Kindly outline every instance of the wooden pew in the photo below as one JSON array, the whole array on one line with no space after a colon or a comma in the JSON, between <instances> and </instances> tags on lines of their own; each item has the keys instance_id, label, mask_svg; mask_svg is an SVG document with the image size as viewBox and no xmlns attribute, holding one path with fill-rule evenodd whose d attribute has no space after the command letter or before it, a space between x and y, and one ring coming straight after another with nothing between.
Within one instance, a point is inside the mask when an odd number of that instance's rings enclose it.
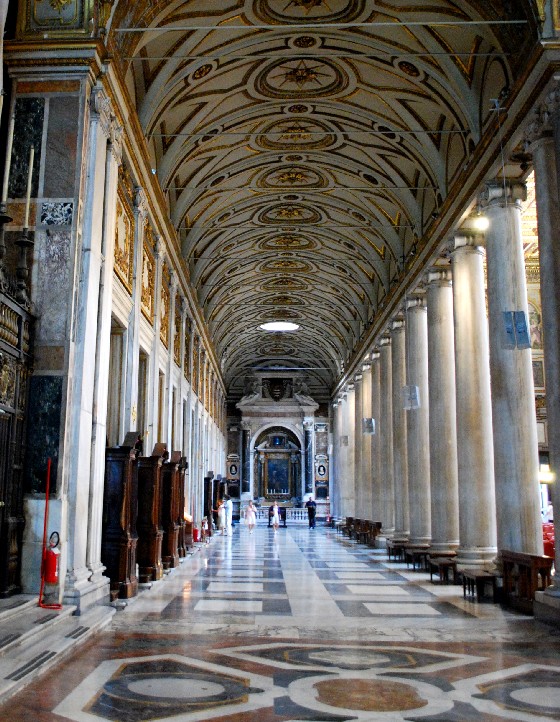
<instances>
[{"instance_id":1,"label":"wooden pew","mask_svg":"<svg viewBox=\"0 0 560 722\"><path fill-rule=\"evenodd\" d=\"M533 614L533 603L536 591L546 589L551 583L551 575L554 558L546 556L535 555L507 550L501 550L501 557L503 576L503 601L505 605L529 614Z\"/></svg>"}]
</instances>

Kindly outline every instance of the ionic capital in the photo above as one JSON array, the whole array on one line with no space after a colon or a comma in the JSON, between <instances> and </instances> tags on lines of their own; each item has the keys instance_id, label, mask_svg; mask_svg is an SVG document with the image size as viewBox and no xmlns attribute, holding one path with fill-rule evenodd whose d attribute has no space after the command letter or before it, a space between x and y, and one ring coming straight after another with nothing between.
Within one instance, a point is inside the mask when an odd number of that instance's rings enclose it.
<instances>
[{"instance_id":1,"label":"ionic capital","mask_svg":"<svg viewBox=\"0 0 560 722\"><path fill-rule=\"evenodd\" d=\"M527 200L527 185L521 181L499 180L487 181L479 196L480 203L483 208L495 206L503 207L507 205L515 204L517 207L521 207L521 203Z\"/></svg>"}]
</instances>

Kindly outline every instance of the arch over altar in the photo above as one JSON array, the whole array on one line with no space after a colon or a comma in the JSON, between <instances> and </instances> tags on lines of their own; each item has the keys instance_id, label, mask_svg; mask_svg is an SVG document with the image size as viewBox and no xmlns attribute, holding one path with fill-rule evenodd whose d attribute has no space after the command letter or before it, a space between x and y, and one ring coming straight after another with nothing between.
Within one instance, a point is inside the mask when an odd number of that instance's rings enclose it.
<instances>
[{"instance_id":1,"label":"arch over altar","mask_svg":"<svg viewBox=\"0 0 560 722\"><path fill-rule=\"evenodd\" d=\"M253 476L254 482L254 495L268 501L276 500L286 502L303 497L301 485L302 453L301 442L295 433L283 426L273 426L261 432L255 439Z\"/></svg>"}]
</instances>

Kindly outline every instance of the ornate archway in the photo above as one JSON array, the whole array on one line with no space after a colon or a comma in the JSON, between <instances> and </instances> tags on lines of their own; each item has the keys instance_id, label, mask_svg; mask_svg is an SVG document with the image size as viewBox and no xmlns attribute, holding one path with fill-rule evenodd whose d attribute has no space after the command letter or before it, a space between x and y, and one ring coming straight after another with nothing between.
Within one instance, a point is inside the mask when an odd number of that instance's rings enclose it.
<instances>
[{"instance_id":1,"label":"ornate archway","mask_svg":"<svg viewBox=\"0 0 560 722\"><path fill-rule=\"evenodd\" d=\"M279 426L269 428L262 432L257 439L255 444L254 465L254 495L267 501L274 500L288 502L301 497L301 478L302 456L301 444L296 435L286 427Z\"/></svg>"}]
</instances>

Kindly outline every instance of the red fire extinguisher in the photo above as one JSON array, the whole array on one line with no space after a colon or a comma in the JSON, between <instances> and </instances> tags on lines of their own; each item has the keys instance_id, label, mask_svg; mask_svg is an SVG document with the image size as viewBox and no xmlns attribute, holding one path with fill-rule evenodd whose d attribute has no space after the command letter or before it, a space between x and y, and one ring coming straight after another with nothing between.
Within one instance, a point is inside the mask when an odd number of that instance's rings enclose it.
<instances>
[{"instance_id":1,"label":"red fire extinguisher","mask_svg":"<svg viewBox=\"0 0 560 722\"><path fill-rule=\"evenodd\" d=\"M44 581L49 584L57 584L59 580L59 567L60 551L59 546L60 540L58 532L54 531L50 536L49 541L49 545L45 552L44 565Z\"/></svg>"},{"instance_id":2,"label":"red fire extinguisher","mask_svg":"<svg viewBox=\"0 0 560 722\"><path fill-rule=\"evenodd\" d=\"M50 457L47 462L44 523L43 536L43 546L41 564L41 580L38 605L42 608L60 610L63 606L59 603L46 603L43 598L44 584L58 584L59 580L60 541L59 532L52 532L49 538L48 547L46 542L48 523L48 514L50 483L51 465Z\"/></svg>"}]
</instances>

